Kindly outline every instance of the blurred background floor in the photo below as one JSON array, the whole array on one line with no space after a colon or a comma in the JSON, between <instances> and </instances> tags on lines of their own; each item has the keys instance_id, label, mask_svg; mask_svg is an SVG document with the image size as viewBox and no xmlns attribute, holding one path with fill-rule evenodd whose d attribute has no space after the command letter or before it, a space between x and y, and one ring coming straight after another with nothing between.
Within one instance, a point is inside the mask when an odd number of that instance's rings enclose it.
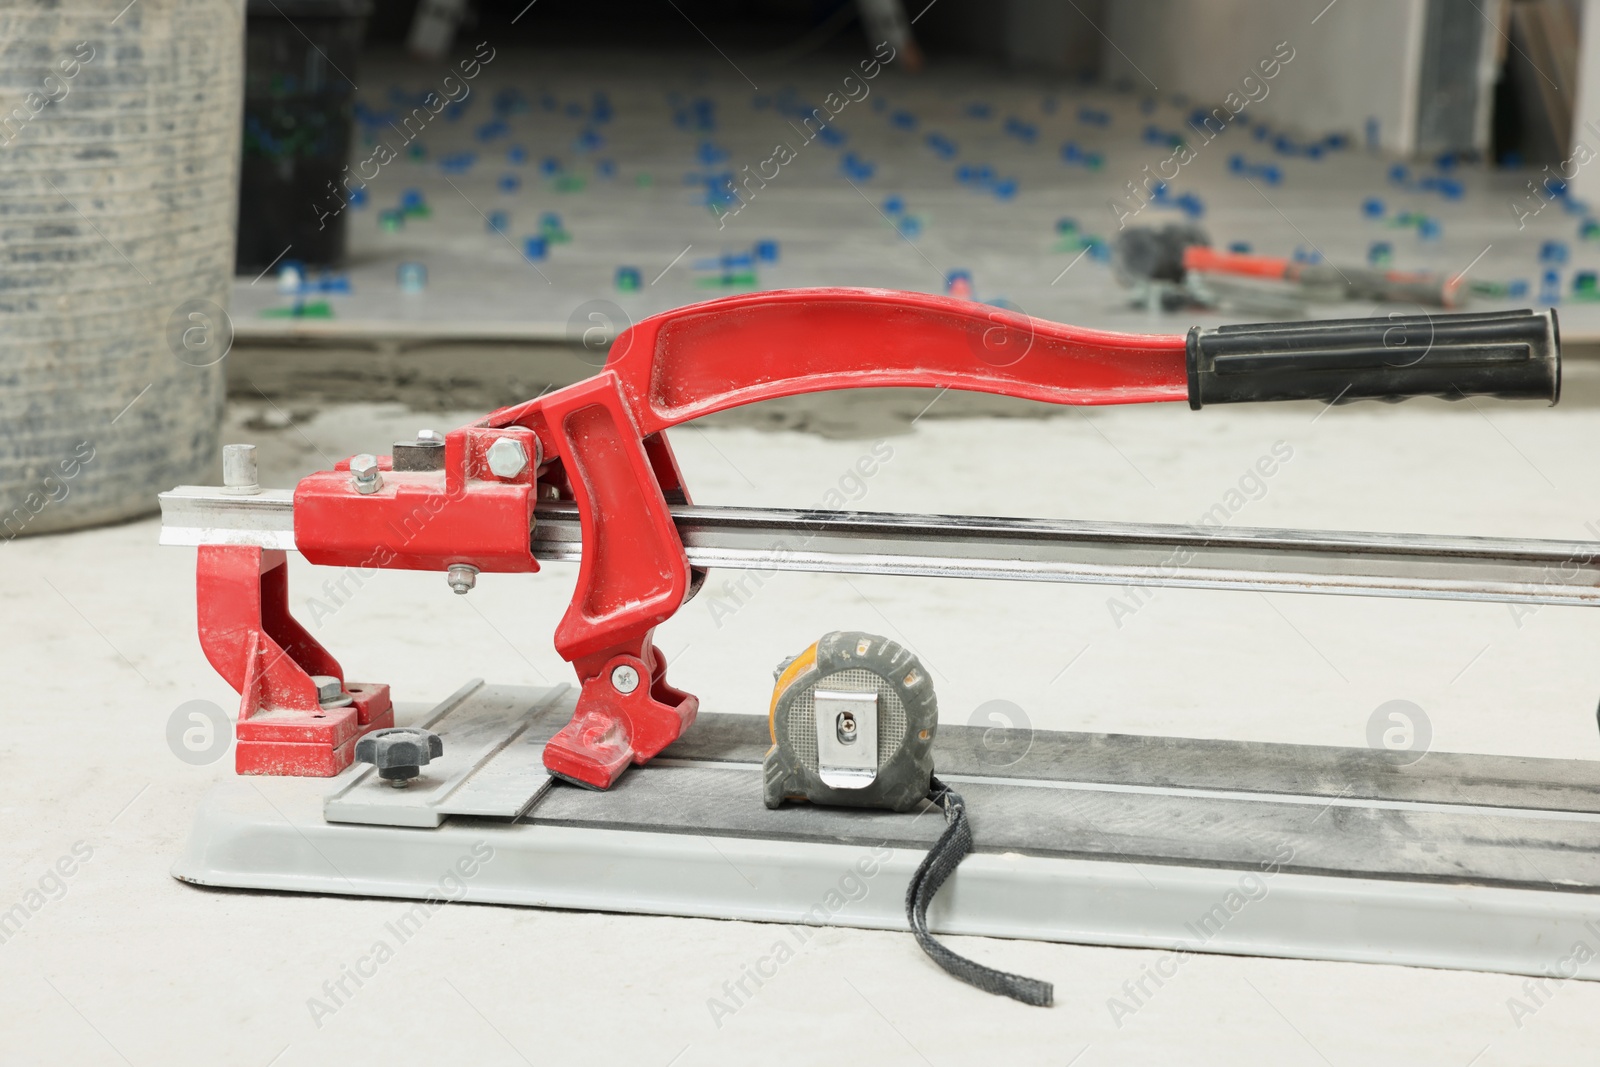
<instances>
[{"instance_id":1,"label":"blurred background floor","mask_svg":"<svg viewBox=\"0 0 1600 1067\"><path fill-rule=\"evenodd\" d=\"M1202 225L1219 248L1242 243L1260 254L1364 267L1375 244L1389 246L1388 267L1519 287L1520 297L1480 296L1478 307L1526 306L1553 264L1561 290L1600 265L1600 245L1578 237L1587 212L1560 201L1519 221L1512 209L1528 196L1526 172L1429 160L1406 166L1349 138L1312 137L1246 110L1207 142L1206 108L1189 96L1117 89L1024 72L1001 76L971 60L913 76L887 62L874 79L864 79L851 52L787 63L755 86L712 52L499 49L474 80L391 55L369 58L359 80L352 189L321 190L302 207L307 220L326 212L348 230L347 292L279 295L272 272L236 280L232 308L240 338L385 336L406 339L576 339L594 324L581 308L603 299L608 331L667 308L738 291L846 284L944 293L952 273L969 273L974 297L1061 322L1149 332L1180 332L1192 323L1249 320L1251 312L1149 314L1113 279L1108 248L1124 226ZM1600 340L1600 309L1565 291L1563 333L1571 340ZM1164 199L1151 203L1147 184L1186 137L1195 151ZM1255 318L1373 314L1375 307L1299 302L1299 309L1254 311ZM434 118L419 102L450 76L466 96ZM426 268L426 288L408 293L397 281L403 263ZM306 302L326 305L329 317L285 317ZM1561 263L1540 261L1549 241L1563 246ZM286 241L276 268L297 255Z\"/></svg>"}]
</instances>

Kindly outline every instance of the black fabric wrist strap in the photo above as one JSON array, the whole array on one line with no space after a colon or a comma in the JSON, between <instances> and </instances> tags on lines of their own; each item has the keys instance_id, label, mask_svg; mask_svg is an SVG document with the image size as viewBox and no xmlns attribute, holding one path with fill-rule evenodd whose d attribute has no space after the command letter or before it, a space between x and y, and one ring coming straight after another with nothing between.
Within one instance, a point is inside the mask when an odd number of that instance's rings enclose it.
<instances>
[{"instance_id":1,"label":"black fabric wrist strap","mask_svg":"<svg viewBox=\"0 0 1600 1067\"><path fill-rule=\"evenodd\" d=\"M932 960L953 976L987 992L1008 997L1033 1006L1050 1006L1053 1002L1052 984L989 968L958 955L933 938L928 928L927 911L939 889L966 856L973 851L973 841L963 799L935 776L930 783L929 800L942 807L946 818L946 829L915 871L909 886L906 900L908 920L919 945Z\"/></svg>"}]
</instances>

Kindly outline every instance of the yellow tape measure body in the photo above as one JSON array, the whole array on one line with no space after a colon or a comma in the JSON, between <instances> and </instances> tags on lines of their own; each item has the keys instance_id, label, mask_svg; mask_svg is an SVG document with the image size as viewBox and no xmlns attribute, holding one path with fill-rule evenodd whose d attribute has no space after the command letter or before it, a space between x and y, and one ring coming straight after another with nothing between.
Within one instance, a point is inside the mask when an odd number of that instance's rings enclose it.
<instances>
[{"instance_id":1,"label":"yellow tape measure body","mask_svg":"<svg viewBox=\"0 0 1600 1067\"><path fill-rule=\"evenodd\" d=\"M917 657L897 643L875 634L836 630L779 667L769 715L772 744L764 763L765 803L774 809L787 800L910 811L927 797L933 769L932 747L937 728L937 703L929 676Z\"/></svg>"}]
</instances>

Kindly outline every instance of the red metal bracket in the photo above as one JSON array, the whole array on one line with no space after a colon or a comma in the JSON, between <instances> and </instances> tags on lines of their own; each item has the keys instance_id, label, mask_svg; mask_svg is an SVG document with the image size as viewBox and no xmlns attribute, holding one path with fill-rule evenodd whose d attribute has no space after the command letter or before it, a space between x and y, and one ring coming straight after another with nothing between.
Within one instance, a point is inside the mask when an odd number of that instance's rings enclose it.
<instances>
[{"instance_id":1,"label":"red metal bracket","mask_svg":"<svg viewBox=\"0 0 1600 1067\"><path fill-rule=\"evenodd\" d=\"M651 642L654 629L682 605L696 585L668 508L690 500L663 431L685 421L729 408L788 395L865 387L953 388L1063 404L1114 404L1187 400L1184 337L1111 334L1071 327L968 301L883 290L817 289L761 293L700 303L646 319L617 337L604 369L585 381L499 412L448 434L442 472L392 472L385 461L381 488L361 494L352 483L347 463L302 480L295 494L295 545L312 564L440 570L462 563L487 572L537 572L529 544L539 493L577 502L583 546L577 589L555 635L556 650L574 665L582 684L574 718L545 748L550 770L596 788L607 788L630 763L645 763L694 721L697 699L665 683L666 660ZM245 693L245 703L308 716L305 664L338 666L284 611L242 637L206 642L211 661ZM274 564L262 558L260 575L207 578L202 555L202 631L208 610L237 614L216 604L241 595L265 606ZM501 437L515 438L530 458L526 468L504 478L489 468L486 450ZM343 728L326 724L318 743L333 746L332 766L353 742L358 723ZM279 634L298 675L281 679L263 642ZM246 665L264 655L268 663L252 674Z\"/></svg>"},{"instance_id":2,"label":"red metal bracket","mask_svg":"<svg viewBox=\"0 0 1600 1067\"><path fill-rule=\"evenodd\" d=\"M344 683L341 665L291 616L288 607L287 563L284 551L231 545L200 547L197 567L198 627L202 648L214 668L242 695L236 726L235 766L239 774L332 776L351 764L355 742L362 733L394 725L389 686ZM344 707L323 708L311 675L336 676L354 700Z\"/></svg>"}]
</instances>

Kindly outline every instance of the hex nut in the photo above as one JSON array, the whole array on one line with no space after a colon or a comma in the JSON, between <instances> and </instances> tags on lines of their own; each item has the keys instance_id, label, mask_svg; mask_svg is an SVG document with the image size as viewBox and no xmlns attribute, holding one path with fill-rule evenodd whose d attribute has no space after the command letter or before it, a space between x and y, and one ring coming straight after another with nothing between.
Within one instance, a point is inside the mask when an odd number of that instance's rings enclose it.
<instances>
[{"instance_id":1,"label":"hex nut","mask_svg":"<svg viewBox=\"0 0 1600 1067\"><path fill-rule=\"evenodd\" d=\"M363 494L376 493L382 484L382 477L376 457L370 454L360 454L353 457L350 462L350 469L356 489Z\"/></svg>"},{"instance_id":2,"label":"hex nut","mask_svg":"<svg viewBox=\"0 0 1600 1067\"><path fill-rule=\"evenodd\" d=\"M511 437L500 437L492 443L486 451L486 461L490 470L496 477L509 480L515 478L525 470L528 464L527 453L521 442Z\"/></svg>"},{"instance_id":3,"label":"hex nut","mask_svg":"<svg viewBox=\"0 0 1600 1067\"><path fill-rule=\"evenodd\" d=\"M468 564L452 564L447 571L447 580L451 589L458 595L464 595L475 587L478 568Z\"/></svg>"},{"instance_id":4,"label":"hex nut","mask_svg":"<svg viewBox=\"0 0 1600 1067\"><path fill-rule=\"evenodd\" d=\"M416 438L418 442L425 443L445 444L445 435L438 431L430 429L423 429L418 431Z\"/></svg>"}]
</instances>

